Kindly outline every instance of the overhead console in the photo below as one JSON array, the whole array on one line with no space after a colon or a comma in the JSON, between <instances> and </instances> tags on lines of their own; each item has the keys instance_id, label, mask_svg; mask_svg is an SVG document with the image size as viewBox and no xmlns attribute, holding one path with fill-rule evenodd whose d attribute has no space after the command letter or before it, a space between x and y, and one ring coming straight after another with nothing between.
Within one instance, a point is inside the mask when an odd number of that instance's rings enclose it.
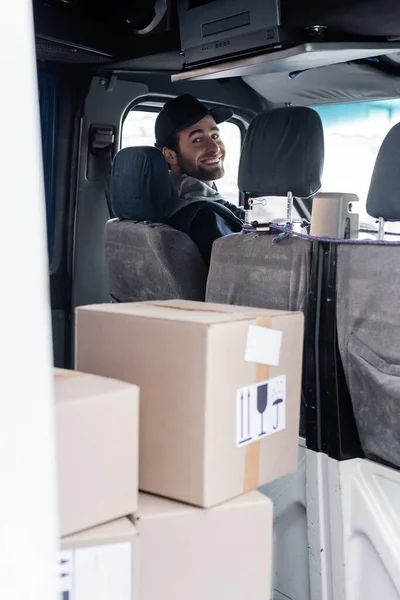
<instances>
[{"instance_id":1,"label":"overhead console","mask_svg":"<svg viewBox=\"0 0 400 600\"><path fill-rule=\"evenodd\" d=\"M386 38L336 33L324 25L318 23L297 28L291 24L289 27L282 25L280 0L178 0L178 15L182 53L184 57L184 66L182 71L172 76L172 81L200 79L208 79L252 75L271 72L288 72L294 77L299 72L312 68L338 63L371 58L400 51L400 40L390 41Z\"/></svg>"},{"instance_id":2,"label":"overhead console","mask_svg":"<svg viewBox=\"0 0 400 600\"><path fill-rule=\"evenodd\" d=\"M269 47L283 42L285 38L283 30L280 26L280 12L277 0L178 0L178 13L181 43L187 67L192 67L218 60L234 55L251 52L264 47Z\"/></svg>"}]
</instances>

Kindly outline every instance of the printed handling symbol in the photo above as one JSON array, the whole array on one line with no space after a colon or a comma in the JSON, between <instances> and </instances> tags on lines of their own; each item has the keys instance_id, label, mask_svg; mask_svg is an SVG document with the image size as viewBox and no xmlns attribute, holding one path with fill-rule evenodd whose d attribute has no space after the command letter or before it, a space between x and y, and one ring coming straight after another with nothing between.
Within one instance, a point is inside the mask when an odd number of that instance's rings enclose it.
<instances>
[{"instance_id":1,"label":"printed handling symbol","mask_svg":"<svg viewBox=\"0 0 400 600\"><path fill-rule=\"evenodd\" d=\"M243 392L241 392L241 439L243 439L244 435L244 403Z\"/></svg>"},{"instance_id":2,"label":"printed handling symbol","mask_svg":"<svg viewBox=\"0 0 400 600\"><path fill-rule=\"evenodd\" d=\"M273 402L273 406L275 406L277 407L276 416L276 425L273 425L273 429L275 430L278 428L279 424L279 404L283 403L283 399L281 398L279 398Z\"/></svg>"},{"instance_id":3,"label":"printed handling symbol","mask_svg":"<svg viewBox=\"0 0 400 600\"><path fill-rule=\"evenodd\" d=\"M248 389L247 400L247 435L249 439L251 437L250 418L250 395L251 397L250 389Z\"/></svg>"},{"instance_id":4,"label":"printed handling symbol","mask_svg":"<svg viewBox=\"0 0 400 600\"><path fill-rule=\"evenodd\" d=\"M60 570L59 575L62 588L61 593L61 600L71 600L70 579L72 575L72 559L69 552L62 552L59 561L59 568Z\"/></svg>"},{"instance_id":5,"label":"printed handling symbol","mask_svg":"<svg viewBox=\"0 0 400 600\"><path fill-rule=\"evenodd\" d=\"M252 439L251 430L251 424L250 417L251 419L250 410L250 406L251 392L249 388L247 391L247 415L245 415L245 400L243 390L241 393L241 439L240 444L246 443ZM245 433L245 416L247 416L246 423L247 427L247 431Z\"/></svg>"},{"instance_id":6,"label":"printed handling symbol","mask_svg":"<svg viewBox=\"0 0 400 600\"><path fill-rule=\"evenodd\" d=\"M257 435L261 436L267 434L264 430L263 416L266 410L268 402L268 383L257 388L257 410L261 416L261 432Z\"/></svg>"}]
</instances>

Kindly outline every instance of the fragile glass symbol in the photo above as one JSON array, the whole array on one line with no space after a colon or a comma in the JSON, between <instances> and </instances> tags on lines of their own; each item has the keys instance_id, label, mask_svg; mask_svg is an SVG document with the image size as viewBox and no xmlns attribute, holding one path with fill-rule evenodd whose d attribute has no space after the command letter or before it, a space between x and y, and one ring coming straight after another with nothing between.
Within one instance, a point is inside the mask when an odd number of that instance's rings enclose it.
<instances>
[{"instance_id":1,"label":"fragile glass symbol","mask_svg":"<svg viewBox=\"0 0 400 600\"><path fill-rule=\"evenodd\" d=\"M261 431L259 434L259 436L267 434L264 430L264 425L263 421L268 402L268 383L261 386L257 388L257 410L261 416Z\"/></svg>"}]
</instances>

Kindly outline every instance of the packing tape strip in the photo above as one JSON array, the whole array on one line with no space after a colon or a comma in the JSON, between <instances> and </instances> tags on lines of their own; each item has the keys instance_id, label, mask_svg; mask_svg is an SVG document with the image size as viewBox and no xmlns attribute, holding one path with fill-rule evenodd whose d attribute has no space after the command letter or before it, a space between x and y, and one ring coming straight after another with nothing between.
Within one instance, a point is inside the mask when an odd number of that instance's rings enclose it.
<instances>
[{"instance_id":1,"label":"packing tape strip","mask_svg":"<svg viewBox=\"0 0 400 600\"><path fill-rule=\"evenodd\" d=\"M259 484L260 445L261 441L257 441L247 445L245 449L245 470L243 490L244 494L254 490L258 488ZM256 366L256 383L270 379L270 368L268 365L258 364ZM266 317L256 319L256 325L258 326L271 328L271 318L264 318Z\"/></svg>"},{"instance_id":2,"label":"packing tape strip","mask_svg":"<svg viewBox=\"0 0 400 600\"><path fill-rule=\"evenodd\" d=\"M149 301L145 303L158 308L163 308L188 312L192 312L211 313L229 315L241 315L240 311L237 312L212 309L208 309L197 307L189 308L191 307L179 306L170 304L168 305ZM247 316L244 318L249 319L249 317Z\"/></svg>"},{"instance_id":3,"label":"packing tape strip","mask_svg":"<svg viewBox=\"0 0 400 600\"><path fill-rule=\"evenodd\" d=\"M68 379L70 379L78 377L84 375L81 372L72 370L68 370L62 371L64 370L59 370L54 373L55 380Z\"/></svg>"}]
</instances>

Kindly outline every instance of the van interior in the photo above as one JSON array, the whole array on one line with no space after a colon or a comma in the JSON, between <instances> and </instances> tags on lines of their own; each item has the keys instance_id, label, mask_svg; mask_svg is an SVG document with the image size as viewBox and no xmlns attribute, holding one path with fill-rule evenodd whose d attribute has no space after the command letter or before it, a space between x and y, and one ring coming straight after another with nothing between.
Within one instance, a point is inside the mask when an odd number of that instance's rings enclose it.
<instances>
[{"instance_id":1,"label":"van interior","mask_svg":"<svg viewBox=\"0 0 400 600\"><path fill-rule=\"evenodd\" d=\"M54 366L74 368L74 313L77 306L149 299L190 298L229 304L303 311L306 319L298 473L261 489L274 501L274 600L367 600L400 598L400 441L400 350L397 311L400 295L400 209L396 206L400 175L400 5L392 0L246 0L117 0L100 4L91 0L33 0L45 191ZM234 117L219 128L227 149L225 176L217 185L225 199L251 212L243 232L217 240L208 273L190 249L184 254L185 236L145 217L128 221L125 253L133 270L117 278L120 240L113 226L113 165L121 148L154 147L154 121L167 100L188 92L210 107L231 107ZM283 120L275 130L256 131L247 159L257 167L256 183L237 184L241 155L252 121L282 108ZM323 123L324 153L312 147L313 133L300 109L312 109ZM323 161L322 186L301 192L317 160ZM161 255L172 245L184 258L177 260L178 278L169 281L170 257ZM131 172L132 180L142 181L146 174ZM160 255L161 267L155 267L153 251ZM278 167L282 178L272 186ZM301 179L300 192L294 193L297 179ZM142 200L152 204L145 189Z\"/></svg>"}]
</instances>

